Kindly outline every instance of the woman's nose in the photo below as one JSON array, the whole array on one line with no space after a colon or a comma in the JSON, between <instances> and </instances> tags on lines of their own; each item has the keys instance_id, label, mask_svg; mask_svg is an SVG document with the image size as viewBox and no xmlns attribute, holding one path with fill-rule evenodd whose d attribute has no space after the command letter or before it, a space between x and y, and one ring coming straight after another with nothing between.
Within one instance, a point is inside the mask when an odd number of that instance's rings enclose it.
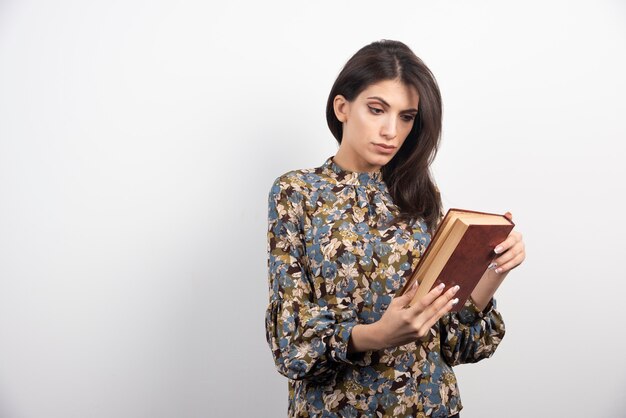
<instances>
[{"instance_id":1,"label":"woman's nose","mask_svg":"<svg viewBox=\"0 0 626 418\"><path fill-rule=\"evenodd\" d=\"M385 119L385 121L381 129L381 135L391 139L395 138L397 134L397 123L395 118L391 117Z\"/></svg>"}]
</instances>

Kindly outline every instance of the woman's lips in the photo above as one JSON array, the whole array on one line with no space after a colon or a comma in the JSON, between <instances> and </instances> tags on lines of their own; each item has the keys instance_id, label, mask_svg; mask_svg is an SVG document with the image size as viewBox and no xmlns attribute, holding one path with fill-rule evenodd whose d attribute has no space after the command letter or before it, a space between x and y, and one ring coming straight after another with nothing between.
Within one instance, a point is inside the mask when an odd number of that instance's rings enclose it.
<instances>
[{"instance_id":1,"label":"woman's lips","mask_svg":"<svg viewBox=\"0 0 626 418\"><path fill-rule=\"evenodd\" d=\"M393 154L394 151L396 147L392 146L388 146L383 144L377 144L375 143L374 145L377 150L378 151L385 154Z\"/></svg>"}]
</instances>

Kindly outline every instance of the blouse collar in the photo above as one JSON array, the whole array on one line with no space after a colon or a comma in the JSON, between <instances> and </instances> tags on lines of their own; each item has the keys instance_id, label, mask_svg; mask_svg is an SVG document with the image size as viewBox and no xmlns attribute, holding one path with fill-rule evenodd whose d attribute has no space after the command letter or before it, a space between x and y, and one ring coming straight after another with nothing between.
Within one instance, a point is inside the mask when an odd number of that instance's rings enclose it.
<instances>
[{"instance_id":1,"label":"blouse collar","mask_svg":"<svg viewBox=\"0 0 626 418\"><path fill-rule=\"evenodd\" d=\"M371 172L360 172L350 171L342 168L334 161L332 156L326 160L322 166L323 172L342 184L367 186L368 185L377 186L381 183L383 183L383 177L381 169Z\"/></svg>"}]
</instances>

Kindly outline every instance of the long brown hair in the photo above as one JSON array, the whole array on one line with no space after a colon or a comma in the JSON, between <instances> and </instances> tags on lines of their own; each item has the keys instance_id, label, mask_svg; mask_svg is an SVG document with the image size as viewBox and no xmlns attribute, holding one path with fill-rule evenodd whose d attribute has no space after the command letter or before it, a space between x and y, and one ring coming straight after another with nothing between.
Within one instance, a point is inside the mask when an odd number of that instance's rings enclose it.
<instances>
[{"instance_id":1,"label":"long brown hair","mask_svg":"<svg viewBox=\"0 0 626 418\"><path fill-rule=\"evenodd\" d=\"M425 64L402 42L390 40L380 40L365 46L355 53L347 62L339 74L329 94L326 111L327 123L334 137L341 144L343 131L342 124L336 117L333 106L335 95L343 95L348 101L352 101L370 85L381 81L398 79L408 86L412 86L417 90L419 98L418 111L412 128L399 151L381 170L390 194L400 213L393 221L409 221L421 217L426 223L430 231L434 231L442 212L442 204L440 194L432 178L430 166L436 155L440 142L442 122L442 103L440 91L434 76Z\"/></svg>"}]
</instances>

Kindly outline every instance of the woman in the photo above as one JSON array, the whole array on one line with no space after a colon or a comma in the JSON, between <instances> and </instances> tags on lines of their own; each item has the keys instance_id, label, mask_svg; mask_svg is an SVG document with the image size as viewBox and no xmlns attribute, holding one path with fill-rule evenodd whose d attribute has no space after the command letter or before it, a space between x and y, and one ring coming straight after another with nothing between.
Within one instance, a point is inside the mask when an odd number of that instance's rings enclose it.
<instances>
[{"instance_id":1,"label":"woman","mask_svg":"<svg viewBox=\"0 0 626 418\"><path fill-rule=\"evenodd\" d=\"M457 288L432 290L418 303L407 307L416 289L394 299L395 292L401 289L424 252L443 214L441 198L428 170L440 141L442 108L439 88L430 70L401 42L383 40L363 47L346 63L331 90L326 109L328 126L340 145L336 155L328 158L320 167L290 171L276 179L269 194L268 258L270 301L266 314L266 334L278 371L289 378L289 417L423 416L456 417L462 407L452 366L478 361L491 356L504 336L505 327L492 296L506 275L526 257L520 233L514 231L496 248L493 262L460 312L450 314Z\"/></svg>"}]
</instances>

